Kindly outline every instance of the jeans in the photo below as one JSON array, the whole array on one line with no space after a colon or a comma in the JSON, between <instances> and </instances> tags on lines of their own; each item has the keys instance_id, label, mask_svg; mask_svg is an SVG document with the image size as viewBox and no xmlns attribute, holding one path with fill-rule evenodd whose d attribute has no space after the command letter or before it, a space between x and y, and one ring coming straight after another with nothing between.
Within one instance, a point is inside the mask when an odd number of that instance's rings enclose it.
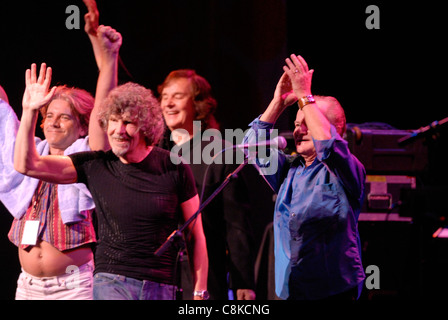
<instances>
[{"instance_id":1,"label":"jeans","mask_svg":"<svg viewBox=\"0 0 448 320\"><path fill-rule=\"evenodd\" d=\"M94 279L93 296L94 300L175 300L176 298L177 286L145 280L139 280L119 275L108 273L96 273Z\"/></svg>"},{"instance_id":2,"label":"jeans","mask_svg":"<svg viewBox=\"0 0 448 320\"><path fill-rule=\"evenodd\" d=\"M59 276L49 277L36 277L29 274L22 270L22 271L17 282L16 300L92 300L93 296L92 289L94 263L93 260L79 267L74 273L68 272L65 274Z\"/></svg>"}]
</instances>

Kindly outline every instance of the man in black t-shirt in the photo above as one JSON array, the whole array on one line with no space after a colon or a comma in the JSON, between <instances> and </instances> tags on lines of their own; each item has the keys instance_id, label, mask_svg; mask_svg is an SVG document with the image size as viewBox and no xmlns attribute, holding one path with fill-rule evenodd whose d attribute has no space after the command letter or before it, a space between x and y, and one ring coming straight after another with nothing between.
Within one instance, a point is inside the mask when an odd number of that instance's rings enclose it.
<instances>
[{"instance_id":1,"label":"man in black t-shirt","mask_svg":"<svg viewBox=\"0 0 448 320\"><path fill-rule=\"evenodd\" d=\"M15 153L15 169L24 174L53 183L66 183L83 182L88 186L95 202L98 220L98 234L99 240L95 258L94 299L161 299L166 300L175 298L175 269L176 252L172 247L159 257L153 254L182 221L188 219L199 209L199 200L190 168L180 161L173 162L169 152L155 147L163 133L163 120L159 105L151 91L132 82L113 89L104 103L105 109L100 121L107 134L112 151L85 152L68 156L40 156L36 151L29 131L34 132L35 124L32 119L22 119L17 138ZM193 265L194 291L202 294L195 295L195 299L206 298L208 263L207 253L201 218L199 215L197 220L190 225L189 252ZM34 96L32 106L37 110L43 105L50 94L42 81L42 90Z\"/></svg>"}]
</instances>

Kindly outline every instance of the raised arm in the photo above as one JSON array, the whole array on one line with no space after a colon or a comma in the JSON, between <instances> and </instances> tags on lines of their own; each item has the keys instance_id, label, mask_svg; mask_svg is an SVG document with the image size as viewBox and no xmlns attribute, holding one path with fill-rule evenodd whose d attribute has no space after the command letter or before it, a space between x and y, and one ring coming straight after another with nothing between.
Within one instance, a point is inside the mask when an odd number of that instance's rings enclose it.
<instances>
[{"instance_id":1,"label":"raised arm","mask_svg":"<svg viewBox=\"0 0 448 320\"><path fill-rule=\"evenodd\" d=\"M208 264L208 257L205 237L203 232L201 215L199 215L197 219L189 225L189 230L192 236L187 241L187 247L191 261L193 270L194 288L195 291L200 291L207 290ZM184 219L187 220L199 209L199 198L198 195L182 203L181 206L183 213ZM196 300L201 298L194 297L195 301Z\"/></svg>"},{"instance_id":2,"label":"raised arm","mask_svg":"<svg viewBox=\"0 0 448 320\"><path fill-rule=\"evenodd\" d=\"M121 35L111 27L99 26L97 30L97 37L96 39L101 57L101 58L96 61L100 61L99 70L100 68L95 97L95 104L90 117L89 128L89 142L91 150L106 150L110 148L108 142L105 132L99 122L99 115L102 111L102 104L110 91L117 86L118 80L118 56L122 41Z\"/></svg>"},{"instance_id":3,"label":"raised arm","mask_svg":"<svg viewBox=\"0 0 448 320\"><path fill-rule=\"evenodd\" d=\"M96 91L95 96L95 103L94 108L91 113L89 125L89 145L92 150L107 150L110 148L107 137L99 122L99 115L102 110L102 103L110 91L117 86L118 80L118 62L119 52L122 42L122 37L118 32L110 27L99 26L99 12L95 0L83 0L89 12L84 16L85 21L85 25L84 29L88 36L91 42L95 58L99 71Z\"/></svg>"},{"instance_id":4,"label":"raised arm","mask_svg":"<svg viewBox=\"0 0 448 320\"><path fill-rule=\"evenodd\" d=\"M38 110L49 102L53 95L56 87L49 90L51 80L52 70L42 63L38 78L36 71L36 65L34 64L26 72L25 78L26 82L26 87L23 99L23 109L21 121L17 135L14 152L14 168L19 172L26 175L54 183L72 183L76 181L77 177L76 171L72 163L70 158L63 156L47 156L43 157L39 155L36 149L34 141L34 134L38 117Z\"/></svg>"},{"instance_id":5,"label":"raised arm","mask_svg":"<svg viewBox=\"0 0 448 320\"><path fill-rule=\"evenodd\" d=\"M84 17L85 21L85 25L84 29L88 36L92 44L93 49L96 62L99 69L101 65L101 55L102 57L100 45L97 36L97 32L99 25L99 12L97 8L96 0L82 0L88 9L88 13Z\"/></svg>"}]
</instances>

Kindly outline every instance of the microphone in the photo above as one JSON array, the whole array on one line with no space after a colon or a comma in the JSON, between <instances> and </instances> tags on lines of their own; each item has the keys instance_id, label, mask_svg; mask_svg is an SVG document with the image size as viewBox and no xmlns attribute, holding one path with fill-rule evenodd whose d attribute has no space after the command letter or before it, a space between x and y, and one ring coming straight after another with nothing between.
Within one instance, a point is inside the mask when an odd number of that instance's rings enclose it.
<instances>
[{"instance_id":1,"label":"microphone","mask_svg":"<svg viewBox=\"0 0 448 320\"><path fill-rule=\"evenodd\" d=\"M284 150L287 146L287 142L285 138L282 136L278 136L270 140L262 141L252 144L243 144L235 145L234 148L249 149L251 149L259 147L269 147L276 148L280 150Z\"/></svg>"}]
</instances>

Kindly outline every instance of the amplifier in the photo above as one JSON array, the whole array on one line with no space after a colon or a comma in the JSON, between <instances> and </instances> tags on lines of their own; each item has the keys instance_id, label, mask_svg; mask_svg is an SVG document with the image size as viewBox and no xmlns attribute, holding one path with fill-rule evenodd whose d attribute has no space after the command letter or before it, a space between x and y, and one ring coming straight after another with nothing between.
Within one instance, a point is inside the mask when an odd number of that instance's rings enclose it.
<instances>
[{"instance_id":1,"label":"amplifier","mask_svg":"<svg viewBox=\"0 0 448 320\"><path fill-rule=\"evenodd\" d=\"M374 174L407 175L414 175L423 171L427 168L428 162L428 151L423 139L418 140L406 145L399 145L399 140L410 135L410 131L394 129L386 125L377 125L377 126L366 124L361 125L347 124L347 130L345 138L348 142L350 150L360 161L365 167L367 173Z\"/></svg>"},{"instance_id":2,"label":"amplifier","mask_svg":"<svg viewBox=\"0 0 448 320\"><path fill-rule=\"evenodd\" d=\"M412 176L390 175L367 175L366 180L365 198L359 219L361 221L412 221L412 217L403 217L398 214L398 210L393 210L398 207L403 189L416 189L416 178Z\"/></svg>"}]
</instances>

